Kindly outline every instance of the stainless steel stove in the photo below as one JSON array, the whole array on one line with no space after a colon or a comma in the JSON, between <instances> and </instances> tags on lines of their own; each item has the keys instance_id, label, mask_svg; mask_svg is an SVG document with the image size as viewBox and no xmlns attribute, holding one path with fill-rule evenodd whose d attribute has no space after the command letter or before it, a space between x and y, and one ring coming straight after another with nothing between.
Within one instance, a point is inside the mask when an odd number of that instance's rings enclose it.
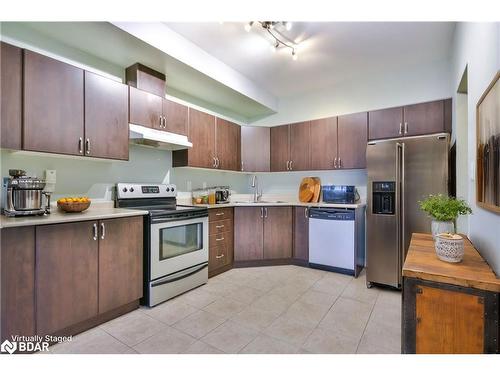
<instances>
[{"instance_id":1,"label":"stainless steel stove","mask_svg":"<svg viewBox=\"0 0 500 375\"><path fill-rule=\"evenodd\" d=\"M151 184L117 183L116 207L145 210L149 211L144 220L144 295L142 300L143 304L151 307L208 282L208 210L205 208L177 205L177 190L174 184Z\"/></svg>"}]
</instances>

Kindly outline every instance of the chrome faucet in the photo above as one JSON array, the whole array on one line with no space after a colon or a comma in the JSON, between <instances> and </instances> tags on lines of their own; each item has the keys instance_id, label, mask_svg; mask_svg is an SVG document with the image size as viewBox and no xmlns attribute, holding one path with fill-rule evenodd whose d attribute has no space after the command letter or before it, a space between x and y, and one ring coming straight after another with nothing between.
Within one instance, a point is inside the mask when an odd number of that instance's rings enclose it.
<instances>
[{"instance_id":1,"label":"chrome faucet","mask_svg":"<svg viewBox=\"0 0 500 375\"><path fill-rule=\"evenodd\" d=\"M257 175L253 175L251 185L252 188L254 188L253 201L254 202L259 202L262 196L262 189L259 193L258 184L258 182Z\"/></svg>"}]
</instances>

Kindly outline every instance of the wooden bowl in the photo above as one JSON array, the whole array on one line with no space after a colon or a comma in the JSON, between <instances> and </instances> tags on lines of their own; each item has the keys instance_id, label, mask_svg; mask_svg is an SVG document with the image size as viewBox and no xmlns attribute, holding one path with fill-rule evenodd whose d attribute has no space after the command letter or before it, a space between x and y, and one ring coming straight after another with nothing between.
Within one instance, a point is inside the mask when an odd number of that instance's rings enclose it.
<instances>
[{"instance_id":1,"label":"wooden bowl","mask_svg":"<svg viewBox=\"0 0 500 375\"><path fill-rule=\"evenodd\" d=\"M86 202L68 202L62 203L58 202L57 205L60 209L64 211L69 213L73 212L74 213L78 212L82 212L89 208L89 207L91 203L90 201Z\"/></svg>"}]
</instances>

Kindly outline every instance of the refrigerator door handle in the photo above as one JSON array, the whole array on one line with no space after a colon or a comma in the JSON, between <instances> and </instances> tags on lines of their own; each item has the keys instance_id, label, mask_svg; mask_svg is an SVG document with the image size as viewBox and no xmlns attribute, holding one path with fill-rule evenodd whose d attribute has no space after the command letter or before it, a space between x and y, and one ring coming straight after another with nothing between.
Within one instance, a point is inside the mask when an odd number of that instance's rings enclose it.
<instances>
[{"instance_id":1,"label":"refrigerator door handle","mask_svg":"<svg viewBox=\"0 0 500 375\"><path fill-rule=\"evenodd\" d=\"M398 268L397 272L400 286L402 281L403 253L404 243L403 239L404 227L404 179L404 143L399 143L399 141L396 145L396 202L397 206L396 207L398 219L397 229L396 229L398 249Z\"/></svg>"}]
</instances>

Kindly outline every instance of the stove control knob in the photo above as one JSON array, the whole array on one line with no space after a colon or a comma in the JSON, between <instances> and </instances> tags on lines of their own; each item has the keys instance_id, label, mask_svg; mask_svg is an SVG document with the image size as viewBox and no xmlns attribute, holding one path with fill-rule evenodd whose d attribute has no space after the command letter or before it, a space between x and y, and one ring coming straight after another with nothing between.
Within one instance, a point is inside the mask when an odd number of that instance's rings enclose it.
<instances>
[{"instance_id":1,"label":"stove control knob","mask_svg":"<svg viewBox=\"0 0 500 375\"><path fill-rule=\"evenodd\" d=\"M167 186L166 191L169 192L170 190L169 186L168 188Z\"/></svg>"},{"instance_id":2,"label":"stove control knob","mask_svg":"<svg viewBox=\"0 0 500 375\"><path fill-rule=\"evenodd\" d=\"M122 190L125 194L128 190L125 186Z\"/></svg>"},{"instance_id":3,"label":"stove control knob","mask_svg":"<svg viewBox=\"0 0 500 375\"><path fill-rule=\"evenodd\" d=\"M171 191L174 192L174 187L173 188L172 186Z\"/></svg>"},{"instance_id":4,"label":"stove control knob","mask_svg":"<svg viewBox=\"0 0 500 375\"><path fill-rule=\"evenodd\" d=\"M134 188L132 186L130 189L130 192L134 192Z\"/></svg>"}]
</instances>

